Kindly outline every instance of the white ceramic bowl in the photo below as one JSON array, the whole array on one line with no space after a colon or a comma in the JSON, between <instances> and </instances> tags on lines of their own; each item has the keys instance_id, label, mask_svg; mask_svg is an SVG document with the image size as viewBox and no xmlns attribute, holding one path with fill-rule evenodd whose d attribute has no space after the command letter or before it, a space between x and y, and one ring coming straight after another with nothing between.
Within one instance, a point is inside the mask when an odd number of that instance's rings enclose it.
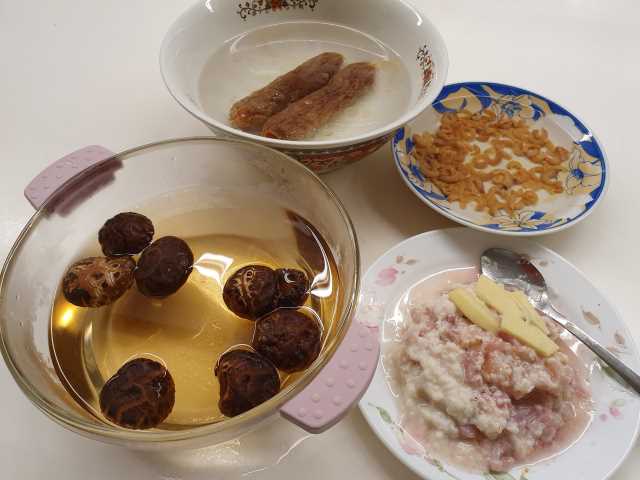
<instances>
[{"instance_id":1,"label":"white ceramic bowl","mask_svg":"<svg viewBox=\"0 0 640 480\"><path fill-rule=\"evenodd\" d=\"M396 129L414 118L431 104L443 87L448 69L448 57L441 35L424 15L403 0L255 0L238 3L226 0L201 0L186 11L170 28L162 44L160 55L161 72L169 92L186 110L219 134L242 138L273 147L295 157L317 172L329 171L373 152L385 143ZM388 108L374 110L380 117L363 133L314 141L290 141L265 138L233 128L227 118L229 108L234 102L316 54L329 50L345 54L345 64L367 58L393 61L385 64L401 70L406 86L389 85L389 96L402 95L402 101L386 97Z\"/></svg>"}]
</instances>

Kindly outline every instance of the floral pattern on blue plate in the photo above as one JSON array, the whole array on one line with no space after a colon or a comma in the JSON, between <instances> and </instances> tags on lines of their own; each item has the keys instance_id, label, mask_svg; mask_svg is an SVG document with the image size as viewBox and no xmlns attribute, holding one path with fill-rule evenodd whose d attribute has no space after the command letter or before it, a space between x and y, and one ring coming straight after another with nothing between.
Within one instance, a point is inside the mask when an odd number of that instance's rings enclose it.
<instances>
[{"instance_id":1,"label":"floral pattern on blue plate","mask_svg":"<svg viewBox=\"0 0 640 480\"><path fill-rule=\"evenodd\" d=\"M565 228L586 217L602 197L606 189L608 178L606 158L602 148L591 131L575 116L551 100L521 88L495 83L468 82L446 85L431 107L409 125L397 131L392 142L392 147L395 163L402 177L415 194L431 207L458 223L482 230L512 235L532 235L548 233ZM498 116L523 119L537 128L545 128L559 140L555 141L571 151L567 170L559 174L565 191L539 203L534 210L521 210L512 214L505 212L496 216L483 212L477 212L471 207L462 209L458 203L452 203L423 175L417 162L411 154L414 148L412 137L414 132L436 131L442 113L466 110L475 113L489 108Z\"/></svg>"}]
</instances>

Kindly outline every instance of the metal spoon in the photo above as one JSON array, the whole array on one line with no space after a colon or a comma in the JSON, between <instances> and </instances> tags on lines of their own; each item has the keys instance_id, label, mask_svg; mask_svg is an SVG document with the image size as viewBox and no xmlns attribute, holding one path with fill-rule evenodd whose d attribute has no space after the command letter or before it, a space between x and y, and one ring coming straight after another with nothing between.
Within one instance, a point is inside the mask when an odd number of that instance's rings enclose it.
<instances>
[{"instance_id":1,"label":"metal spoon","mask_svg":"<svg viewBox=\"0 0 640 480\"><path fill-rule=\"evenodd\" d=\"M492 248L485 251L481 257L481 265L482 273L496 282L511 286L523 291L528 297L530 303L537 309L566 329L585 345L633 388L640 395L640 375L633 370L592 337L557 311L551 303L549 298L547 285L541 272L526 258L508 249Z\"/></svg>"}]
</instances>

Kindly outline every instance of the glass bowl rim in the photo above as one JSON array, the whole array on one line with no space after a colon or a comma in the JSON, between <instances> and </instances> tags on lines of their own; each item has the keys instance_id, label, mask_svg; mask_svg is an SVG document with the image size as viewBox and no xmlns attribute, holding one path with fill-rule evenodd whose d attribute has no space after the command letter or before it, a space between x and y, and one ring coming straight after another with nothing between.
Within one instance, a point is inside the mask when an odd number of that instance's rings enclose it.
<instances>
[{"instance_id":1,"label":"glass bowl rim","mask_svg":"<svg viewBox=\"0 0 640 480\"><path fill-rule=\"evenodd\" d=\"M333 202L339 216L345 221L350 244L355 254L355 268L351 279L353 286L352 292L345 300L345 305L340 316L340 325L335 336L323 349L318 358L297 382L284 388L274 397L243 414L214 423L177 431L159 430L133 430L125 429L109 423L95 424L70 418L58 407L43 397L22 372L14 361L9 348L3 321L0 317L0 350L9 371L21 390L34 405L47 416L68 429L93 436L105 441L124 442L142 445L190 440L202 438L236 428L255 419L259 419L278 412L279 407L299 394L324 367L332 357L348 330L356 310L360 287L360 251L354 225L345 207L334 191L311 170L293 158L275 149L253 142L208 136L190 136L163 140L149 143L122 151L113 155L108 161L116 159L123 161L129 160L138 153L152 148L194 142L228 143L234 145L242 145L266 151L272 156L279 157L298 168L301 174L311 178ZM9 270L31 232L37 225L49 207L68 186L80 181L102 167L100 163L82 172L67 182L40 207L31 217L18 236L7 255L0 273L0 304L3 303Z\"/></svg>"}]
</instances>

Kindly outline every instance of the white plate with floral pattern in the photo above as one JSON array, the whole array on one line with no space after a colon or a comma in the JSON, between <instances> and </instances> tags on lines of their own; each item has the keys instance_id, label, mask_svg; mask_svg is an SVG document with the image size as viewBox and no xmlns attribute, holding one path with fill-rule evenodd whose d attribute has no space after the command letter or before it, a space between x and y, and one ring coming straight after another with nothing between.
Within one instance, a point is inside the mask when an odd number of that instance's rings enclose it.
<instances>
[{"instance_id":1,"label":"white plate with floral pattern","mask_svg":"<svg viewBox=\"0 0 640 480\"><path fill-rule=\"evenodd\" d=\"M409 188L425 203L443 215L463 225L492 233L526 236L551 233L570 227L590 215L606 193L610 173L603 148L591 130L573 114L558 104L538 94L513 86L484 82L465 82L445 86L433 105L408 125L397 131L392 142L392 151L398 171ZM459 202L449 202L446 197L424 174L412 154L414 149L413 134L427 131L434 134L439 125L441 115L447 112L466 112L476 113L488 109L498 116L523 119L535 129L546 128L551 142L568 150L570 155L565 171L561 172L558 179L562 184L564 192L543 198L536 205L511 213L502 210L496 216L476 211L473 204L461 209Z\"/></svg>"},{"instance_id":2,"label":"white plate with floral pattern","mask_svg":"<svg viewBox=\"0 0 640 480\"><path fill-rule=\"evenodd\" d=\"M383 255L370 267L363 280L357 316L362 323L380 331L383 353L389 340L384 333L385 322L391 321L398 303L410 288L423 279L450 269L477 266L481 252L490 247L505 247L528 256L543 273L549 284L554 302L562 312L636 369L640 369L640 358L633 340L616 309L573 265L549 249L523 239L490 236L468 229L456 228L420 234L397 245ZM559 479L602 480L612 475L629 453L637 437L640 426L640 397L617 382L586 348L577 349L579 357L587 364L593 401L592 418L583 435L561 453L536 463L517 467L507 473L470 473L435 458L406 433L399 420L401 415L388 383L381 359L371 385L358 405L375 433L395 456L417 474L428 480L538 480Z\"/></svg>"}]
</instances>

